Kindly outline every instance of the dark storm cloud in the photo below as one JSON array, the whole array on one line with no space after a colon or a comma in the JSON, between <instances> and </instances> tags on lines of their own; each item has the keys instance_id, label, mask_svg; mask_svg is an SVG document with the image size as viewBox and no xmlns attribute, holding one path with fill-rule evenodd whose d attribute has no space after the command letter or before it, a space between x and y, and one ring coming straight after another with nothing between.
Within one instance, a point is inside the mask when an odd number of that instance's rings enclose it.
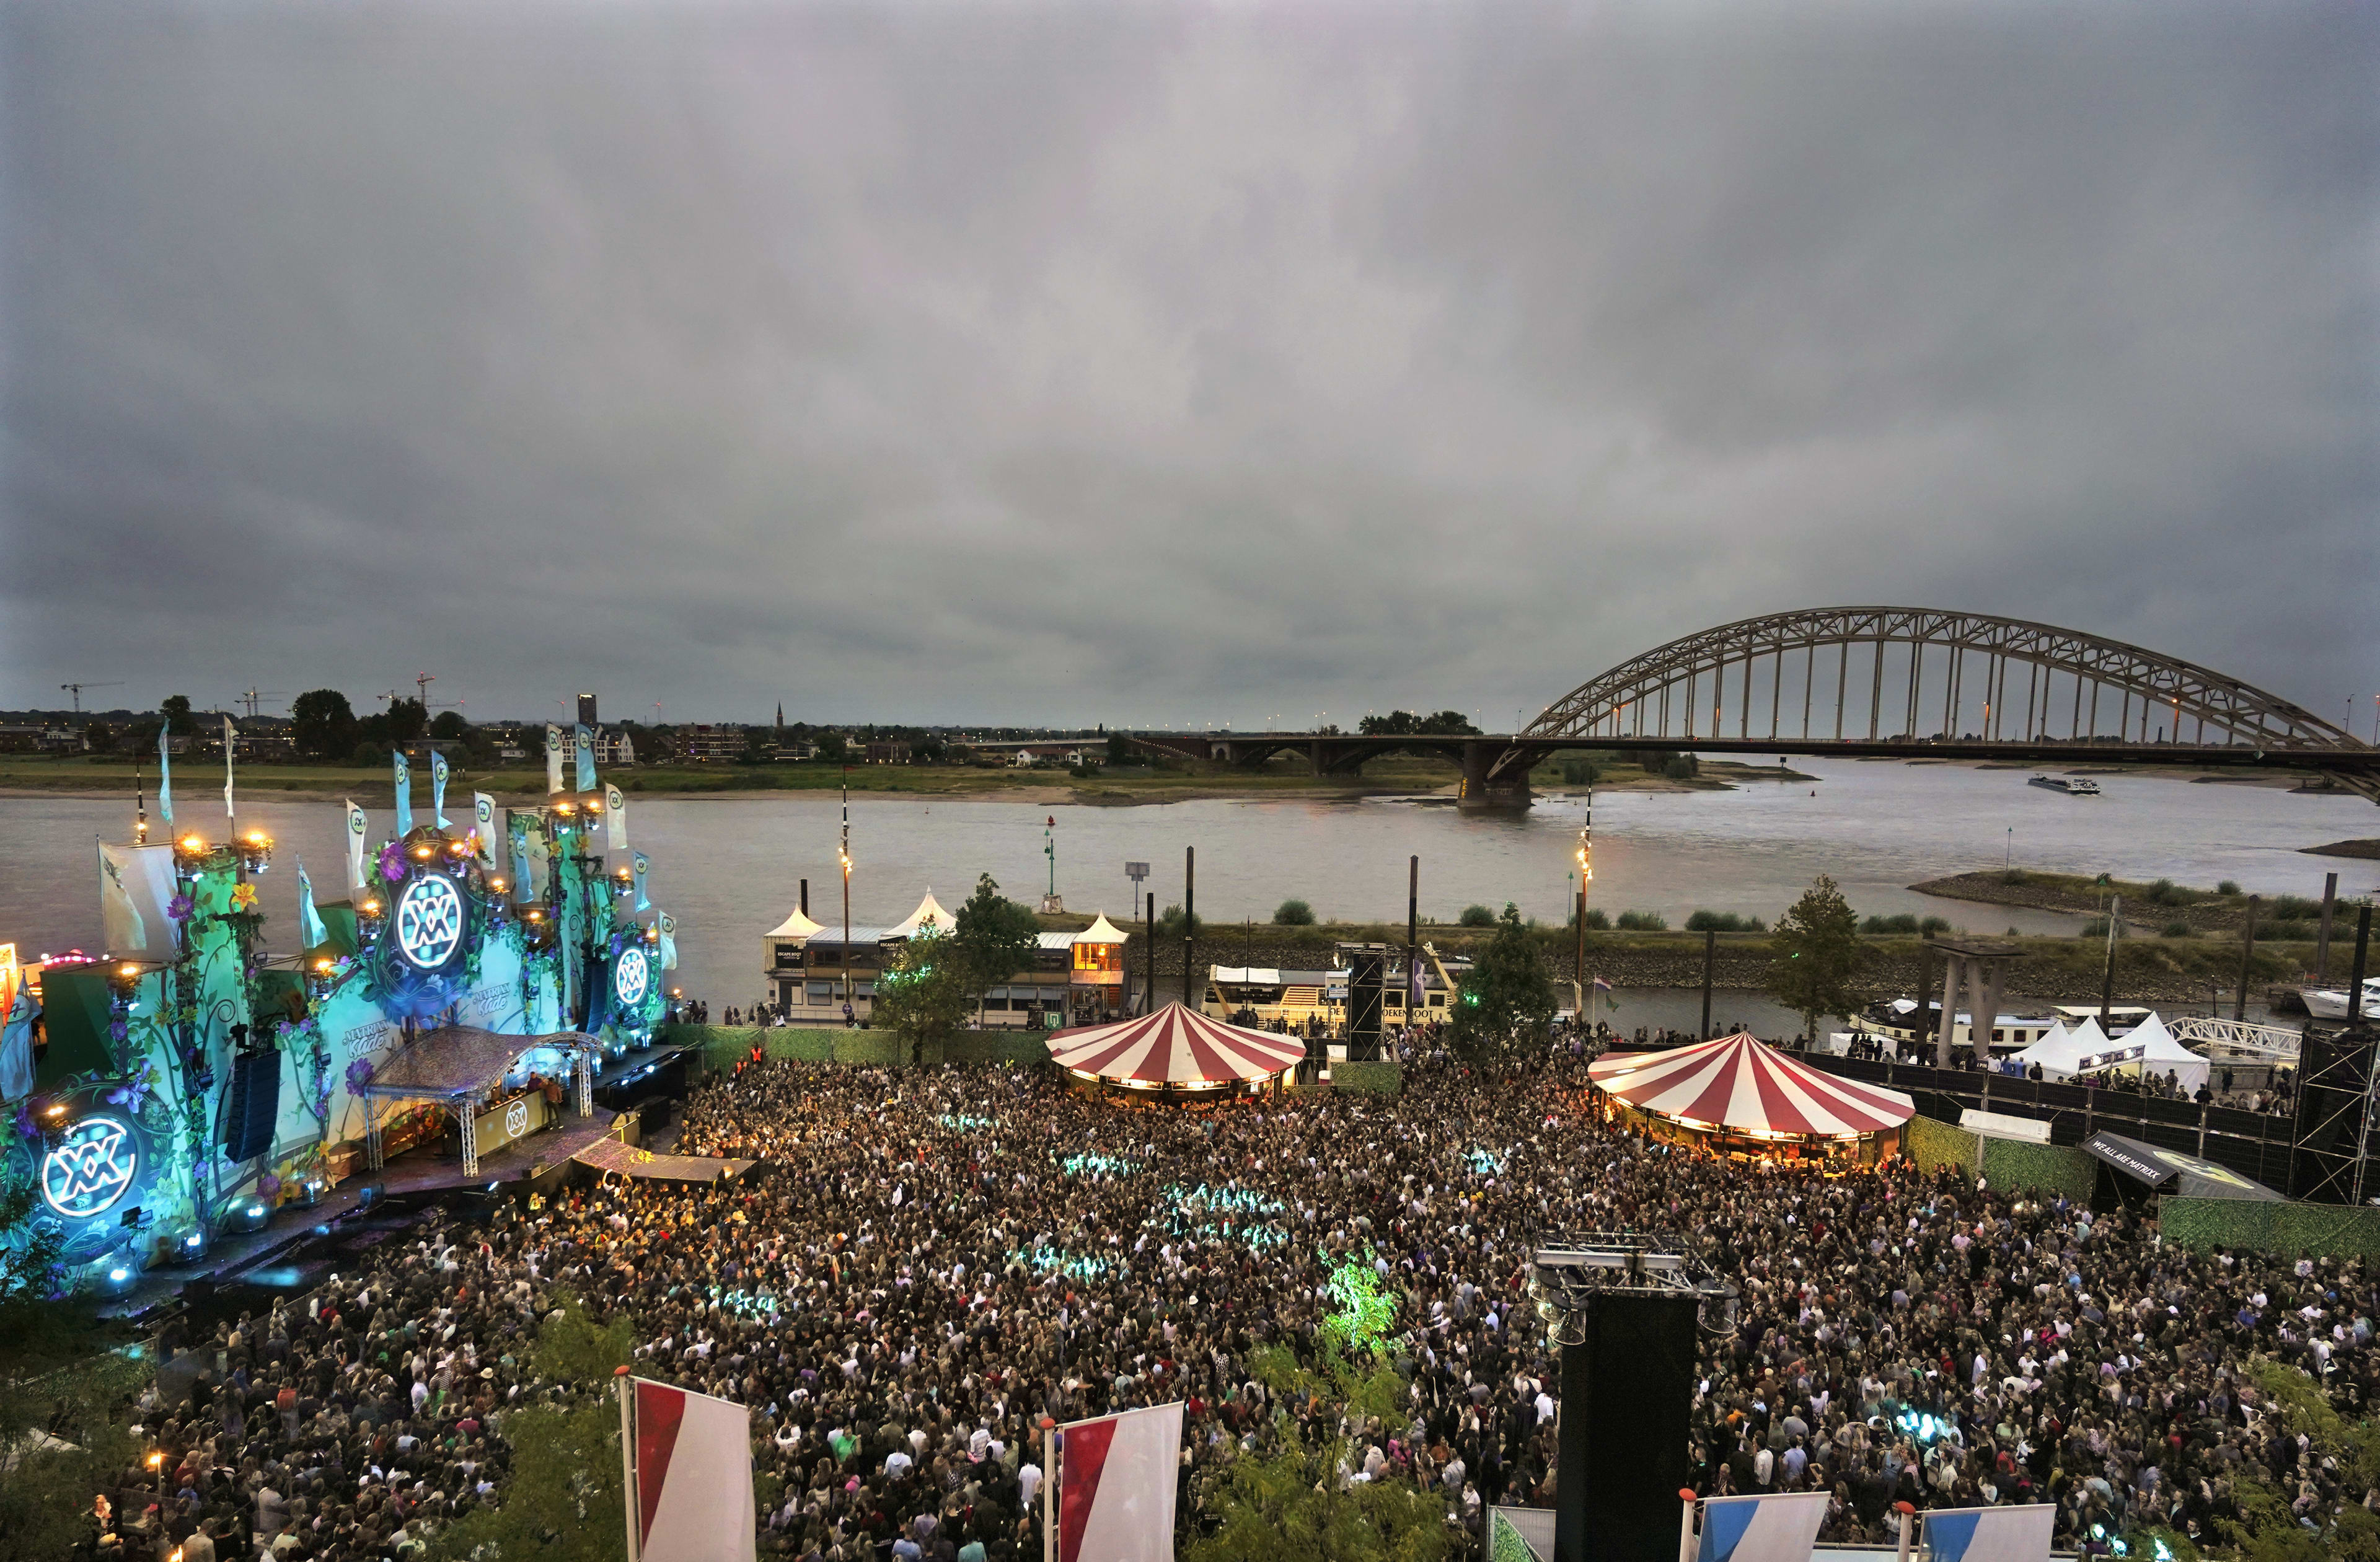
<instances>
[{"instance_id":1,"label":"dark storm cloud","mask_svg":"<svg viewBox=\"0 0 2380 1562\"><path fill-rule=\"evenodd\" d=\"M1298 723L1395 703L1463 706L1499 727L1601 666L1689 629L1771 608L1874 600L1998 610L2119 636L2216 665L2338 714L2374 665L2374 13L2345 7L1024 8L300 5L128 9L78 2L8 9L1 226L7 660L0 703L42 702L67 677L127 677L131 699L334 683L359 696L431 670L478 714L536 714L579 687L685 717L802 716Z\"/></svg>"}]
</instances>

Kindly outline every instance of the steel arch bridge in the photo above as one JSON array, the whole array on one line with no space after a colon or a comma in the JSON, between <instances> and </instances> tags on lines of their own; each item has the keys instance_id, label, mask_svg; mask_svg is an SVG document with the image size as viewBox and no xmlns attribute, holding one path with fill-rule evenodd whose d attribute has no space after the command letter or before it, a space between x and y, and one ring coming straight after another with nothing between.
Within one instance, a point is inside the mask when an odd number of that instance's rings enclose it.
<instances>
[{"instance_id":1,"label":"steel arch bridge","mask_svg":"<svg viewBox=\"0 0 2380 1562\"><path fill-rule=\"evenodd\" d=\"M2236 678L2140 647L2026 620L1932 609L1852 605L1766 615L1700 631L1639 654L1569 691L1517 734L1375 736L1287 732L1130 736L1144 747L1186 757L1248 766L1287 750L1307 753L1316 775L1356 771L1366 759L1397 751L1435 753L1462 763L1465 808L1526 807L1528 768L1557 750L1580 748L1984 760L2314 771L2340 787L2380 802L2380 750L2314 714Z\"/></svg>"}]
</instances>

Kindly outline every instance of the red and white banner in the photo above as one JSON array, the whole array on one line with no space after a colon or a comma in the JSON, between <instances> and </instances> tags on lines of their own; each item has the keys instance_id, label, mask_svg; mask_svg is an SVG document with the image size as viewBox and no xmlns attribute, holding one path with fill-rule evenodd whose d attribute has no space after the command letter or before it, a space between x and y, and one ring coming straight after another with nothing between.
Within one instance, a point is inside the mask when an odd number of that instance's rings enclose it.
<instances>
[{"instance_id":1,"label":"red and white banner","mask_svg":"<svg viewBox=\"0 0 2380 1562\"><path fill-rule=\"evenodd\" d=\"M1176 1489L1184 1406L1177 1402L1070 1424L1062 1429L1056 1562L1172 1562Z\"/></svg>"},{"instance_id":2,"label":"red and white banner","mask_svg":"<svg viewBox=\"0 0 2380 1562\"><path fill-rule=\"evenodd\" d=\"M753 1562L757 1544L748 1409L743 1405L631 1376L624 1398L628 1470L629 1556L640 1562Z\"/></svg>"}]
</instances>

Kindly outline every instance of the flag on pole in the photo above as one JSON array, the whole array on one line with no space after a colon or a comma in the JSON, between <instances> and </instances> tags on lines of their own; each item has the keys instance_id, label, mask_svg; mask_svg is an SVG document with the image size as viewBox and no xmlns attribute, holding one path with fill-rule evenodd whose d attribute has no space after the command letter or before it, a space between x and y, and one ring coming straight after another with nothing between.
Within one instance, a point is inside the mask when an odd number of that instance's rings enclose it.
<instances>
[{"instance_id":1,"label":"flag on pole","mask_svg":"<svg viewBox=\"0 0 2380 1562\"><path fill-rule=\"evenodd\" d=\"M744 1405L629 1375L621 1379L623 1445L626 1454L628 1554L633 1562L752 1562L756 1550L756 1519L748 1409Z\"/></svg>"},{"instance_id":2,"label":"flag on pole","mask_svg":"<svg viewBox=\"0 0 2380 1562\"><path fill-rule=\"evenodd\" d=\"M223 745L225 763L225 780L224 794L227 817L237 818L234 799L234 756L237 734L232 719L226 714L223 718Z\"/></svg>"},{"instance_id":3,"label":"flag on pole","mask_svg":"<svg viewBox=\"0 0 2380 1562\"><path fill-rule=\"evenodd\" d=\"M546 761L548 791L550 795L563 791L563 738L558 726L550 723L546 729Z\"/></svg>"},{"instance_id":4,"label":"flag on pole","mask_svg":"<svg viewBox=\"0 0 2380 1562\"><path fill-rule=\"evenodd\" d=\"M1608 1011L1617 1012L1619 1007L1611 995L1613 991L1611 982L1597 974L1591 981L1591 991L1602 996Z\"/></svg>"},{"instance_id":5,"label":"flag on pole","mask_svg":"<svg viewBox=\"0 0 2380 1562\"><path fill-rule=\"evenodd\" d=\"M604 787L604 805L607 814L607 848L615 851L628 849L627 825L625 817L626 799L616 784L607 783Z\"/></svg>"},{"instance_id":6,"label":"flag on pole","mask_svg":"<svg viewBox=\"0 0 2380 1562\"><path fill-rule=\"evenodd\" d=\"M646 855L637 851L632 857L635 895L635 909L639 911L650 909L650 904L647 892L647 876L650 863Z\"/></svg>"},{"instance_id":7,"label":"flag on pole","mask_svg":"<svg viewBox=\"0 0 2380 1562\"><path fill-rule=\"evenodd\" d=\"M2056 1507L2046 1504L1934 1510L1923 1514L1924 1537L1934 1562L2046 1562L2051 1549Z\"/></svg>"},{"instance_id":8,"label":"flag on pole","mask_svg":"<svg viewBox=\"0 0 2380 1562\"><path fill-rule=\"evenodd\" d=\"M583 723L575 727L576 788L580 793L594 791L597 782L592 733Z\"/></svg>"},{"instance_id":9,"label":"flag on pole","mask_svg":"<svg viewBox=\"0 0 2380 1562\"><path fill-rule=\"evenodd\" d=\"M0 1032L0 1101L14 1101L30 1094L34 1085L32 1024L42 1014L42 1006L31 991L28 976L20 970L17 974L14 995Z\"/></svg>"},{"instance_id":10,"label":"flag on pole","mask_svg":"<svg viewBox=\"0 0 2380 1562\"><path fill-rule=\"evenodd\" d=\"M1814 1492L1712 1498L1705 1500L1697 1562L1808 1562L1832 1495L1829 1492Z\"/></svg>"},{"instance_id":11,"label":"flag on pole","mask_svg":"<svg viewBox=\"0 0 2380 1562\"><path fill-rule=\"evenodd\" d=\"M498 828L495 804L489 794L475 792L473 798L474 827L479 858L485 871L493 872L499 863L497 841Z\"/></svg>"},{"instance_id":12,"label":"flag on pole","mask_svg":"<svg viewBox=\"0 0 2380 1562\"><path fill-rule=\"evenodd\" d=\"M662 970L674 970L678 962L674 941L675 921L668 912L658 912L655 926L657 930Z\"/></svg>"},{"instance_id":13,"label":"flag on pole","mask_svg":"<svg viewBox=\"0 0 2380 1562\"><path fill-rule=\"evenodd\" d=\"M438 827L443 830L448 827L450 823L443 813L443 797L449 776L449 767L442 752L432 750L431 763L433 789L433 817Z\"/></svg>"},{"instance_id":14,"label":"flag on pole","mask_svg":"<svg viewBox=\"0 0 2380 1562\"><path fill-rule=\"evenodd\" d=\"M313 888L300 856L297 860L296 875L298 887L302 949L310 950L328 943L327 931L318 913Z\"/></svg>"},{"instance_id":15,"label":"flag on pole","mask_svg":"<svg viewBox=\"0 0 2380 1562\"><path fill-rule=\"evenodd\" d=\"M1183 1403L1175 1402L1068 1424L1061 1429L1056 1562L1172 1562L1178 1457L1182 1443Z\"/></svg>"},{"instance_id":16,"label":"flag on pole","mask_svg":"<svg viewBox=\"0 0 2380 1562\"><path fill-rule=\"evenodd\" d=\"M160 783L159 791L160 814L163 822L170 825L174 822L170 771L170 738L171 729L170 718L161 729L159 736Z\"/></svg>"},{"instance_id":17,"label":"flag on pole","mask_svg":"<svg viewBox=\"0 0 2380 1562\"><path fill-rule=\"evenodd\" d=\"M400 840L410 835L413 825L410 799L410 767L407 754L400 749L394 752L394 769L397 836Z\"/></svg>"},{"instance_id":18,"label":"flag on pole","mask_svg":"<svg viewBox=\"0 0 2380 1562\"><path fill-rule=\"evenodd\" d=\"M178 891L170 845L115 847L98 845L103 908L103 940L108 954L124 956L152 953L152 937L156 954L173 954L172 925L165 912Z\"/></svg>"},{"instance_id":19,"label":"flag on pole","mask_svg":"<svg viewBox=\"0 0 2380 1562\"><path fill-rule=\"evenodd\" d=\"M531 897L531 871L528 847L529 830L524 829L510 834L509 841L512 868L512 899L522 902Z\"/></svg>"}]
</instances>

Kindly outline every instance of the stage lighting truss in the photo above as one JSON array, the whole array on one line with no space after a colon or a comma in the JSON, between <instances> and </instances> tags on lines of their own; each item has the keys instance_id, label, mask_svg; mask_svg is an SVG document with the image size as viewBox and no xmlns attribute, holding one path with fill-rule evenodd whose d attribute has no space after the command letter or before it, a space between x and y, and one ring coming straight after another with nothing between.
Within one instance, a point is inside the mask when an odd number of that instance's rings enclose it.
<instances>
[{"instance_id":1,"label":"stage lighting truss","mask_svg":"<svg viewBox=\"0 0 2380 1562\"><path fill-rule=\"evenodd\" d=\"M1707 1263L1692 1254L1687 1239L1676 1233L1563 1232L1548 1237L1532 1253L1529 1287L1536 1308L1557 1346L1584 1343L1583 1322L1599 1297L1619 1292L1663 1293L1695 1299L1698 1326L1711 1336L1731 1336L1738 1328L1739 1291Z\"/></svg>"}]
</instances>

